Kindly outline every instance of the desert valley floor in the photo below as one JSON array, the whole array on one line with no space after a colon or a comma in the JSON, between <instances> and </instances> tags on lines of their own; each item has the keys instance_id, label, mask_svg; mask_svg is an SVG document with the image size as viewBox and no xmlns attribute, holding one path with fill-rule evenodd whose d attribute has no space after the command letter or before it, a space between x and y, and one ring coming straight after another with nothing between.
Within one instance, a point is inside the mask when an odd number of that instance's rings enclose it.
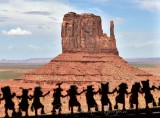
<instances>
[{"instance_id":1,"label":"desert valley floor","mask_svg":"<svg viewBox=\"0 0 160 118\"><path fill-rule=\"evenodd\" d=\"M24 83L20 81L16 80L18 81L13 80L13 79L23 75L25 73L32 70L37 68L41 66L42 65L30 65L18 64L20 65L14 64L3 64L0 69L0 87L2 87L8 85L11 87L12 92L16 92L17 95L21 95L21 90L18 88L22 86L25 88L33 87L31 88L33 88L38 85L42 86L42 89L44 93L48 91L48 90L52 92L47 96L46 97L41 99L41 100L45 107L45 112L48 114L50 114L52 109L52 105L51 104L53 100L52 96L53 92L53 89L56 88L55 84L57 83L50 84L34 83ZM153 85L159 86L160 84L160 65L158 64L133 64L133 66L137 67L142 70L147 71L147 72L152 74L158 78L156 79L150 80L150 85L155 84ZM80 91L84 88L86 88L86 85L91 84L93 84L96 91L99 87L100 86L100 82L94 82L88 83L84 82L86 83L77 83L79 88L77 89ZM82 105L82 109L83 111L87 111L87 107L84 94L80 95L82 96L78 96L78 99ZM62 108L62 112L65 113L69 112L68 107L68 97L64 98L62 98L62 102L63 104ZM66 90L68 90L71 83L65 83L61 85L64 90L63 92L64 96L66 94ZM139 95L140 107L141 108L145 107L144 99L144 95ZM156 90L151 92L153 93L157 103L158 103L158 99L160 96L160 91ZM2 116L3 118L4 114L4 101L1 101L0 108L0 113ZM95 98L99 106L99 110L101 110L100 98L99 95L95 95ZM114 106L116 93L113 95L109 95L109 97L111 100L113 106ZM20 102L15 96L14 101L16 104L16 110L18 110L18 103ZM112 82L110 87L110 91L117 85L116 83ZM129 97L130 96L126 96L126 104L127 102L126 108L129 108L129 103L128 105ZM131 83L128 81L126 81L129 87L128 91L130 91ZM34 115L34 112L29 112L29 115ZM30 91L29 94L33 95L33 91ZM33 101L29 101L30 105L32 102ZM105 108L107 110L108 108L109 107ZM139 81L141 80L137 80L135 81ZM121 104L120 107L121 109ZM1 94L1 90L0 92Z\"/></svg>"}]
</instances>

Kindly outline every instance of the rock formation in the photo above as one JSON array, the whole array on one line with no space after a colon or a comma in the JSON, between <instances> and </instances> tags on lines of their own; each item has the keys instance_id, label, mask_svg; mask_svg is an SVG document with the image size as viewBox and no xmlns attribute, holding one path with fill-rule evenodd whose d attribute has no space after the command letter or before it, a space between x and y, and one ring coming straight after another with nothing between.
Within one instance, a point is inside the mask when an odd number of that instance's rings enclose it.
<instances>
[{"instance_id":1,"label":"rock formation","mask_svg":"<svg viewBox=\"0 0 160 118\"><path fill-rule=\"evenodd\" d=\"M95 53L112 53L118 55L118 51L117 51L115 39L114 34L114 25L112 20L110 23L110 37L109 37L104 33L103 33L100 16L98 16L91 14L78 14L71 12L64 16L62 24L62 34L61 32L62 38L62 49L63 53L69 52L70 53L82 52Z\"/></svg>"},{"instance_id":2,"label":"rock formation","mask_svg":"<svg viewBox=\"0 0 160 118\"><path fill-rule=\"evenodd\" d=\"M92 14L78 14L71 12L64 15L62 26L62 47L63 53L54 58L47 64L35 70L24 75L20 80L27 82L50 83L50 84L54 83L58 81L69 82L94 82L92 81L100 82L107 81L116 84L123 81L130 81L130 84L136 80L153 79L154 77L146 72L133 67L125 61L118 55L118 51L116 47L116 42L114 32L114 24L112 20L110 23L110 37L103 33L101 22L101 18Z\"/></svg>"}]
</instances>

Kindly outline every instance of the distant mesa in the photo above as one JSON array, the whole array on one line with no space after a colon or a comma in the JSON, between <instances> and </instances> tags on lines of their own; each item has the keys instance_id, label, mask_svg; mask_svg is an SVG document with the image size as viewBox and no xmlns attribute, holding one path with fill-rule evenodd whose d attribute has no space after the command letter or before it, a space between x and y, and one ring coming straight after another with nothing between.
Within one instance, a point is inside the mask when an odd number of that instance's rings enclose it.
<instances>
[{"instance_id":1,"label":"distant mesa","mask_svg":"<svg viewBox=\"0 0 160 118\"><path fill-rule=\"evenodd\" d=\"M118 84L124 81L130 81L131 84L136 80L140 80L153 79L154 77L153 75L146 72L133 67L120 57L116 45L116 41L114 33L114 25L113 21L110 21L110 36L108 36L103 32L101 22L101 17L93 14L77 14L73 12L68 12L70 13L65 14L63 19L61 37L62 35L62 54L61 54L54 58L47 64L31 72L27 73L20 79L26 83L34 82L43 83L47 83L51 84L58 81L69 82L75 83L78 82L101 82L106 81Z\"/></svg>"},{"instance_id":2,"label":"distant mesa","mask_svg":"<svg viewBox=\"0 0 160 118\"><path fill-rule=\"evenodd\" d=\"M62 34L61 32L62 40L62 49L63 53L67 52L71 53L74 52L79 52L98 53L112 53L118 55L118 51L116 47L116 43L114 33L114 25L113 21L110 21L110 37L103 33L101 22L101 17L93 14L77 14L73 12L68 12L70 13L65 14L63 19L62 26Z\"/></svg>"}]
</instances>

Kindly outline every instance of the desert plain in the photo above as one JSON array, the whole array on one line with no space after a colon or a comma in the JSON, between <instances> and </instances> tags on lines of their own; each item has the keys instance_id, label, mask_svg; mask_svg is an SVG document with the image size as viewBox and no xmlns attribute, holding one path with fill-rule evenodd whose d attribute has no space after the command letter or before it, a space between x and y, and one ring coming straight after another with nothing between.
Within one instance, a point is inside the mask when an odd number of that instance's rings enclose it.
<instances>
[{"instance_id":1,"label":"desert plain","mask_svg":"<svg viewBox=\"0 0 160 118\"><path fill-rule=\"evenodd\" d=\"M29 72L40 67L45 64L10 64L2 64L1 62L0 71L0 88L8 85L9 86L11 87L11 91L16 93L16 95L21 95L21 89L19 89L19 87L28 88L33 88L31 89L33 90L29 91L29 95L33 95L33 91L35 86L41 86L44 93L50 91L50 94L44 98L41 98L41 103L45 106L45 110L46 114L51 114L53 97L52 98L53 93L53 89L56 88L56 82L51 84L35 83L25 83L17 79L23 76L23 74L24 74ZM150 80L150 86L154 85L159 87L160 83L160 64L158 63L134 63L130 63L132 66L145 71L149 73L154 75L157 79ZM81 91L89 85L92 84L96 92L99 88L101 82L96 82L92 81L94 82L69 83L65 83L65 81L62 85L63 92L62 93L63 95L67 94L66 90L68 90L70 85L71 84L75 84L78 86L78 90L79 92ZM77 97L80 103L81 103L82 111L87 112L87 106L85 97L85 93L81 94L83 95L77 96ZM67 97L61 99L63 104L62 109L62 113L70 113L68 106L69 97ZM139 108L144 108L145 104L144 95L139 94ZM5 116L4 111L4 106L5 102L1 100L0 109L0 117L4 117ZM134 80L130 79L132 80L125 81L128 85L128 91L129 93L131 89L131 85L135 82L139 82L142 80ZM152 91L152 92L157 103L158 103L158 99L160 96L160 91L156 90L154 91ZM112 103L113 108L114 107L115 101L116 93L109 95L109 97ZM98 94L94 96L99 106L99 110L101 110L101 108L100 95ZM16 111L18 111L18 105L20 101L18 98L14 97L13 100L15 104ZM117 85L118 87L118 83L114 83L111 79L110 84L110 91L112 91ZM129 99L130 95L126 96L126 108L129 109ZM29 110L29 115L34 115L34 111L33 113L30 108L32 103L32 99L30 102L29 100L30 105ZM108 110L108 106L106 106L105 108L106 112ZM74 108L74 111L77 112L77 108ZM121 107L123 106L119 105L119 109L123 108ZM11 115L11 111L9 111L9 115ZM152 107L152 104L150 104L150 107ZM94 112L94 109L91 110ZM1 92L0 90L0 94L2 94ZM39 113L40 115L40 110Z\"/></svg>"}]
</instances>

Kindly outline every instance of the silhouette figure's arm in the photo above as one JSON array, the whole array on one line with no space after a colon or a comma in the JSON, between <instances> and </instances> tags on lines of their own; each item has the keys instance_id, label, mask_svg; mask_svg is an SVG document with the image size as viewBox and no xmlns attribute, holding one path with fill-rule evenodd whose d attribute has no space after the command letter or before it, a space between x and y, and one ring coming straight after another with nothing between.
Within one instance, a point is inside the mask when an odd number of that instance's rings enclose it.
<instances>
[{"instance_id":1,"label":"silhouette figure's arm","mask_svg":"<svg viewBox=\"0 0 160 118\"><path fill-rule=\"evenodd\" d=\"M15 96L19 99L21 99L23 97L21 96Z\"/></svg>"},{"instance_id":2,"label":"silhouette figure's arm","mask_svg":"<svg viewBox=\"0 0 160 118\"><path fill-rule=\"evenodd\" d=\"M127 96L128 95L132 93L133 92L130 92L126 91Z\"/></svg>"},{"instance_id":3,"label":"silhouette figure's arm","mask_svg":"<svg viewBox=\"0 0 160 118\"><path fill-rule=\"evenodd\" d=\"M30 99L33 99L34 97L34 95L29 95Z\"/></svg>"},{"instance_id":4,"label":"silhouette figure's arm","mask_svg":"<svg viewBox=\"0 0 160 118\"><path fill-rule=\"evenodd\" d=\"M65 95L63 95L63 98L69 96L69 90L65 91L68 93Z\"/></svg>"},{"instance_id":5,"label":"silhouette figure's arm","mask_svg":"<svg viewBox=\"0 0 160 118\"><path fill-rule=\"evenodd\" d=\"M46 94L42 95L42 97L44 97L50 93L50 92L49 90Z\"/></svg>"},{"instance_id":6,"label":"silhouette figure's arm","mask_svg":"<svg viewBox=\"0 0 160 118\"><path fill-rule=\"evenodd\" d=\"M15 97L16 95L15 91L11 96L11 98Z\"/></svg>"},{"instance_id":7,"label":"silhouette figure's arm","mask_svg":"<svg viewBox=\"0 0 160 118\"><path fill-rule=\"evenodd\" d=\"M88 91L83 89L83 91L79 93L77 93L77 95L81 95L83 92Z\"/></svg>"},{"instance_id":8,"label":"silhouette figure's arm","mask_svg":"<svg viewBox=\"0 0 160 118\"><path fill-rule=\"evenodd\" d=\"M61 95L61 96L63 99L65 95Z\"/></svg>"},{"instance_id":9,"label":"silhouette figure's arm","mask_svg":"<svg viewBox=\"0 0 160 118\"><path fill-rule=\"evenodd\" d=\"M140 89L138 92L142 94L143 94L143 93Z\"/></svg>"},{"instance_id":10,"label":"silhouette figure's arm","mask_svg":"<svg viewBox=\"0 0 160 118\"><path fill-rule=\"evenodd\" d=\"M160 90L160 86L158 87L155 86L155 89Z\"/></svg>"},{"instance_id":11,"label":"silhouette figure's arm","mask_svg":"<svg viewBox=\"0 0 160 118\"><path fill-rule=\"evenodd\" d=\"M64 98L69 95L67 94L65 95L61 95L62 98Z\"/></svg>"},{"instance_id":12,"label":"silhouette figure's arm","mask_svg":"<svg viewBox=\"0 0 160 118\"><path fill-rule=\"evenodd\" d=\"M2 100L4 100L4 98L0 98L0 102Z\"/></svg>"},{"instance_id":13,"label":"silhouette figure's arm","mask_svg":"<svg viewBox=\"0 0 160 118\"><path fill-rule=\"evenodd\" d=\"M32 100L32 96L30 94L28 97L29 100Z\"/></svg>"},{"instance_id":14,"label":"silhouette figure's arm","mask_svg":"<svg viewBox=\"0 0 160 118\"><path fill-rule=\"evenodd\" d=\"M95 94L99 93L99 89L97 92L92 92Z\"/></svg>"},{"instance_id":15,"label":"silhouette figure's arm","mask_svg":"<svg viewBox=\"0 0 160 118\"><path fill-rule=\"evenodd\" d=\"M67 93L66 95L62 95L63 98L68 96L70 94Z\"/></svg>"},{"instance_id":16,"label":"silhouette figure's arm","mask_svg":"<svg viewBox=\"0 0 160 118\"><path fill-rule=\"evenodd\" d=\"M117 88L115 88L112 92L108 92L108 94L114 94L117 90Z\"/></svg>"},{"instance_id":17,"label":"silhouette figure's arm","mask_svg":"<svg viewBox=\"0 0 160 118\"><path fill-rule=\"evenodd\" d=\"M153 91L157 88L153 85L150 89L150 90L154 90Z\"/></svg>"},{"instance_id":18,"label":"silhouette figure's arm","mask_svg":"<svg viewBox=\"0 0 160 118\"><path fill-rule=\"evenodd\" d=\"M84 88L83 86L83 91L79 93L77 91L77 95L81 95L83 92L88 91L84 89Z\"/></svg>"},{"instance_id":19,"label":"silhouette figure's arm","mask_svg":"<svg viewBox=\"0 0 160 118\"><path fill-rule=\"evenodd\" d=\"M83 91L79 93L77 91L77 95L81 95L84 91Z\"/></svg>"}]
</instances>

